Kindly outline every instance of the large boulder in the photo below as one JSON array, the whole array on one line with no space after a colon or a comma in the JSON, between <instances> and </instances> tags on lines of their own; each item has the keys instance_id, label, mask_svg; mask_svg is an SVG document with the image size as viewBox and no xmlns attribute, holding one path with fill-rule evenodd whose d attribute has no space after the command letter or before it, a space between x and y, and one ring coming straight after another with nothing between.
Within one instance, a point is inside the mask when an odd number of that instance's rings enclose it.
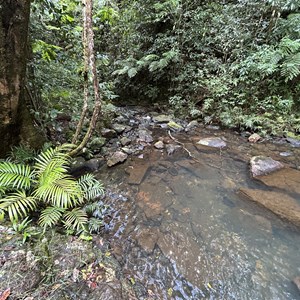
<instances>
[{"instance_id":1,"label":"large boulder","mask_svg":"<svg viewBox=\"0 0 300 300\"><path fill-rule=\"evenodd\" d=\"M284 165L280 162L275 160L270 157L260 156L255 156L251 158L250 162L251 172L253 177L264 175L275 171L284 168Z\"/></svg>"}]
</instances>

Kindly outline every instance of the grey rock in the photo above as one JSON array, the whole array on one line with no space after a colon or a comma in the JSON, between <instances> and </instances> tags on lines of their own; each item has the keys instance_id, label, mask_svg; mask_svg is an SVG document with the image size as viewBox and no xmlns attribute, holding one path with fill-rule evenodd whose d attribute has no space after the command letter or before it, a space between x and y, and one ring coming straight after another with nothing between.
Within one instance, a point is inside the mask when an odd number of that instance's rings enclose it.
<instances>
[{"instance_id":1,"label":"grey rock","mask_svg":"<svg viewBox=\"0 0 300 300\"><path fill-rule=\"evenodd\" d=\"M113 124L112 128L119 134L121 134L126 128L126 126L122 124Z\"/></svg>"},{"instance_id":2,"label":"grey rock","mask_svg":"<svg viewBox=\"0 0 300 300\"><path fill-rule=\"evenodd\" d=\"M104 159L98 158L91 159L87 161L81 158L78 159L80 160L75 161L72 165L70 169L70 173L75 177L79 177L84 174L87 173L96 171L104 165Z\"/></svg>"},{"instance_id":3,"label":"grey rock","mask_svg":"<svg viewBox=\"0 0 300 300\"><path fill-rule=\"evenodd\" d=\"M115 152L109 159L108 158L107 165L110 167L122 162L124 162L128 157L129 156L125 153L121 151L119 151Z\"/></svg>"},{"instance_id":4,"label":"grey rock","mask_svg":"<svg viewBox=\"0 0 300 300\"><path fill-rule=\"evenodd\" d=\"M127 147L122 147L121 150L125 153L129 155L133 153L133 150Z\"/></svg>"},{"instance_id":5,"label":"grey rock","mask_svg":"<svg viewBox=\"0 0 300 300\"><path fill-rule=\"evenodd\" d=\"M186 127L186 131L188 131L195 128L199 126L199 124L197 120L194 120L190 122Z\"/></svg>"},{"instance_id":6,"label":"grey rock","mask_svg":"<svg viewBox=\"0 0 300 300\"><path fill-rule=\"evenodd\" d=\"M171 117L167 115L163 114L160 115L154 116L153 117L153 121L156 123L167 123L171 121Z\"/></svg>"},{"instance_id":7,"label":"grey rock","mask_svg":"<svg viewBox=\"0 0 300 300\"><path fill-rule=\"evenodd\" d=\"M155 143L154 146L156 149L163 149L164 147L164 143L161 141L159 141Z\"/></svg>"},{"instance_id":8,"label":"grey rock","mask_svg":"<svg viewBox=\"0 0 300 300\"><path fill-rule=\"evenodd\" d=\"M300 140L295 139L293 138L287 137L286 139L292 146L296 147L300 147Z\"/></svg>"},{"instance_id":9,"label":"grey rock","mask_svg":"<svg viewBox=\"0 0 300 300\"><path fill-rule=\"evenodd\" d=\"M149 130L143 129L138 131L138 137L139 137L138 139L140 142L151 143L153 142L153 138L151 132Z\"/></svg>"},{"instance_id":10,"label":"grey rock","mask_svg":"<svg viewBox=\"0 0 300 300\"><path fill-rule=\"evenodd\" d=\"M219 130L220 128L220 126L216 125L209 125L205 128L213 130Z\"/></svg>"},{"instance_id":11,"label":"grey rock","mask_svg":"<svg viewBox=\"0 0 300 300\"><path fill-rule=\"evenodd\" d=\"M264 175L275 171L284 168L284 166L281 162L274 160L270 157L260 156L255 156L251 158L250 163L251 172L253 177Z\"/></svg>"},{"instance_id":12,"label":"grey rock","mask_svg":"<svg viewBox=\"0 0 300 300\"><path fill-rule=\"evenodd\" d=\"M122 146L126 146L130 144L131 143L131 139L127 137L122 137L120 141L122 145Z\"/></svg>"},{"instance_id":13,"label":"grey rock","mask_svg":"<svg viewBox=\"0 0 300 300\"><path fill-rule=\"evenodd\" d=\"M114 130L106 128L105 128L101 130L101 135L104 137L109 139L117 136L117 134Z\"/></svg>"},{"instance_id":14,"label":"grey rock","mask_svg":"<svg viewBox=\"0 0 300 300\"><path fill-rule=\"evenodd\" d=\"M227 146L226 142L221 138L219 137L208 137L210 138L205 138L198 140L200 141L196 143L199 145L202 145L211 147L216 148L223 148Z\"/></svg>"}]
</instances>

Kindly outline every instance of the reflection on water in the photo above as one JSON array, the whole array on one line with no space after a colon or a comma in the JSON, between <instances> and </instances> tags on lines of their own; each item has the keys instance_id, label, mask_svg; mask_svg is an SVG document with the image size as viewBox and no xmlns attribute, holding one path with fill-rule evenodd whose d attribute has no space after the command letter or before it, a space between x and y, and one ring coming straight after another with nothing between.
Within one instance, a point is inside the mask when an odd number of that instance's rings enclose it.
<instances>
[{"instance_id":1,"label":"reflection on water","mask_svg":"<svg viewBox=\"0 0 300 300\"><path fill-rule=\"evenodd\" d=\"M200 163L187 158L184 154L176 158L164 157L152 159L148 172L139 186L127 187L136 206L136 211L129 217L133 220L127 224L127 230L117 231L118 237L123 234L122 251L122 263L129 278L134 278L139 299L284 299L282 300L299 299L299 293L291 280L300 274L300 233L286 225L271 213L239 197L237 190L241 187L254 186L259 183L253 182L248 176L247 164L225 153L201 153ZM139 162L132 162L133 166L137 169Z\"/></svg>"}]
</instances>

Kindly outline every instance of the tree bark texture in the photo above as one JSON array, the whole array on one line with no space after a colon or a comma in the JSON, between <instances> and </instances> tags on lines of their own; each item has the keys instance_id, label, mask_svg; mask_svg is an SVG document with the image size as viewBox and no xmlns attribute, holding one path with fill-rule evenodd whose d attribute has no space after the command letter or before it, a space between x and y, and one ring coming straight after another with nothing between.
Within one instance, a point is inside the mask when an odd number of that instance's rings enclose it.
<instances>
[{"instance_id":1,"label":"tree bark texture","mask_svg":"<svg viewBox=\"0 0 300 300\"><path fill-rule=\"evenodd\" d=\"M1 140L0 151L0 157L2 157L9 151L11 146L15 145L21 142L27 142L31 144L38 141L38 136L33 125L32 119L26 106L25 97L25 78L26 72L27 50L28 30L30 11L30 0L0 0L0 136Z\"/></svg>"}]
</instances>

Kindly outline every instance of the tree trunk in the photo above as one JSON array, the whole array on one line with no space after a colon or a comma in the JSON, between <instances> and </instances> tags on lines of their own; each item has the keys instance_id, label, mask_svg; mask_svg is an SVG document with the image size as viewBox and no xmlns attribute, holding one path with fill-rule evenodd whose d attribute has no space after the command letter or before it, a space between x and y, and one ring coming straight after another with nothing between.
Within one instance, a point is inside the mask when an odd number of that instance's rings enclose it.
<instances>
[{"instance_id":1,"label":"tree trunk","mask_svg":"<svg viewBox=\"0 0 300 300\"><path fill-rule=\"evenodd\" d=\"M11 146L15 145L21 142L26 142L31 145L40 145L42 141L41 136L33 125L33 122L26 105L25 90L25 77L26 71L28 30L30 11L30 0L0 0L0 108L0 136L1 140L0 157L2 157L9 151Z\"/></svg>"}]
</instances>

